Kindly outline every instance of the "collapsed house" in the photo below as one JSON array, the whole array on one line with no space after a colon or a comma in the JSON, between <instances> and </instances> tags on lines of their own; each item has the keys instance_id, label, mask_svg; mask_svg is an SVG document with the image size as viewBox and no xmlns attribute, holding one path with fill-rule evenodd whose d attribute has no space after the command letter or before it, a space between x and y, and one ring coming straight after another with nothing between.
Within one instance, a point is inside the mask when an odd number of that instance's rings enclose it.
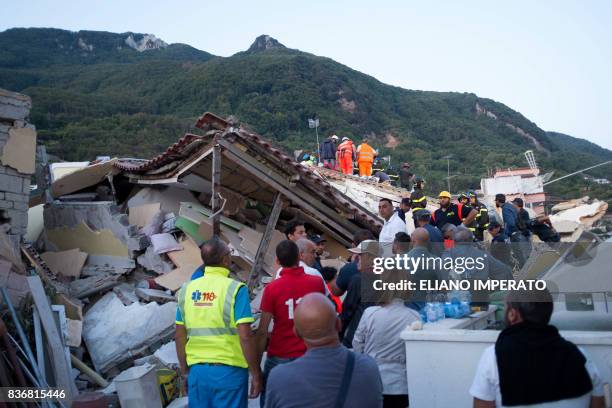
<instances>
[{"instance_id":1,"label":"collapsed house","mask_svg":"<svg viewBox=\"0 0 612 408\"><path fill-rule=\"evenodd\" d=\"M38 225L32 244L21 245L22 253L46 290L49 300L39 293L40 301L50 307L61 308L56 343L73 355L44 381L57 385L66 376L66 385L83 391L108 385L107 381L133 366L147 362L162 367L177 366L172 344L177 291L202 263L199 246L214 235L221 237L232 249L232 276L248 284L252 298L252 310L257 315L263 287L272 280L276 272L274 252L277 243L284 239L283 228L291 220L298 219L306 224L307 232L322 235L327 241L324 263L340 266L348 255L346 248L351 246L353 233L365 228L377 235L383 223L359 197L343 194L321 174L301 165L247 128L207 113L196 122L201 134L189 133L152 160L105 158L83 165L49 166L39 185L44 192L30 199L30 207L43 215L33 223ZM76 364L90 374L70 374ZM95 372L85 365L89 361ZM71 398L79 394L74 389Z\"/></svg>"}]
</instances>

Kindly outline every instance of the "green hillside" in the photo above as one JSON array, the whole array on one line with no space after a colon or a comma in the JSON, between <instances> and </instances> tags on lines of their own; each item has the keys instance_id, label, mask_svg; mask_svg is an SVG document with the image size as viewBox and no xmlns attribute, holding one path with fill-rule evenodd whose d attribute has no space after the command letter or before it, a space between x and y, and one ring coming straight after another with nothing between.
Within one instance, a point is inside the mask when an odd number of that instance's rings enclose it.
<instances>
[{"instance_id":1,"label":"green hillside","mask_svg":"<svg viewBox=\"0 0 612 408\"><path fill-rule=\"evenodd\" d=\"M602 159L612 159L612 152L580 139L544 131L519 113L500 103L468 93L413 91L387 85L330 59L286 48L270 37L260 36L247 51L223 59L182 44L166 44L143 34L82 31L75 32L53 29L12 29L0 33L0 87L26 93L32 97L34 105L31 117L50 152L66 160L84 160L99 154L146 158L158 153L187 131L202 112L211 111L223 116L232 115L286 149L315 149L314 131L307 126L307 119L315 114L320 118L322 136L334 133L360 140L364 135L396 166L403 161L410 161L417 173L425 176L434 190L444 187L447 168L446 155L453 154L450 160L453 190L479 187L479 178L495 167L525 166L524 151L531 148L544 171L555 171L556 177ZM583 179L577 177L553 185L555 193L573 197L582 193ZM601 178L611 173L609 167L588 172ZM128 38L148 49L140 52L128 44ZM600 193L610 198L610 187Z\"/></svg>"}]
</instances>

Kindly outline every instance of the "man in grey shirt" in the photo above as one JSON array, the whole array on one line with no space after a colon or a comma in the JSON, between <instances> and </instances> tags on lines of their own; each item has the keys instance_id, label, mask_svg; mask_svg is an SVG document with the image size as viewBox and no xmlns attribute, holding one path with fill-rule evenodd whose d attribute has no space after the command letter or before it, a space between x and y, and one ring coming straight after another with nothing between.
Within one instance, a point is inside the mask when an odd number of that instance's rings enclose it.
<instances>
[{"instance_id":1,"label":"man in grey shirt","mask_svg":"<svg viewBox=\"0 0 612 408\"><path fill-rule=\"evenodd\" d=\"M294 311L294 331L303 340L308 350L305 355L292 362L277 366L271 372L268 379L265 404L267 408L335 407L340 406L355 408L382 407L382 383L376 362L370 356L354 353L340 344L338 336L340 321L337 317L333 304L324 295L317 293L312 293L303 297Z\"/></svg>"}]
</instances>

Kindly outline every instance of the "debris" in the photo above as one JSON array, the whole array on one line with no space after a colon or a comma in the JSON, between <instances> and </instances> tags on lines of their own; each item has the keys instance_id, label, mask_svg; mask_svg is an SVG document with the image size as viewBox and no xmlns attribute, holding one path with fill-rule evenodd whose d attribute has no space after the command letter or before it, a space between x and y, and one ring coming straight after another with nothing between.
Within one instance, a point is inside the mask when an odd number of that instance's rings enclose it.
<instances>
[{"instance_id":1,"label":"debris","mask_svg":"<svg viewBox=\"0 0 612 408\"><path fill-rule=\"evenodd\" d=\"M81 252L78 248L59 252L46 252L41 254L41 258L45 261L53 273L66 277L75 278L79 278L80 274L88 255L86 252Z\"/></svg>"},{"instance_id":2,"label":"debris","mask_svg":"<svg viewBox=\"0 0 612 408\"><path fill-rule=\"evenodd\" d=\"M154 252L159 255L165 253L172 251L182 250L183 248L170 233L162 233L160 234L155 234L151 236L151 243L154 249Z\"/></svg>"},{"instance_id":3,"label":"debris","mask_svg":"<svg viewBox=\"0 0 612 408\"><path fill-rule=\"evenodd\" d=\"M48 241L56 248L60 250L65 250L74 248L78 248L89 254L102 255L107 255L121 257L125 257L129 256L128 247L115 237L111 231L107 229L94 231L83 221L73 228L67 227L61 227L45 230L45 234Z\"/></svg>"},{"instance_id":4,"label":"debris","mask_svg":"<svg viewBox=\"0 0 612 408\"><path fill-rule=\"evenodd\" d=\"M147 236L150 237L155 234L163 232L171 232L162 230L165 220L165 214L161 211L157 211L151 218L149 221L141 230L142 233Z\"/></svg>"},{"instance_id":5,"label":"debris","mask_svg":"<svg viewBox=\"0 0 612 408\"><path fill-rule=\"evenodd\" d=\"M177 267L177 268L170 272L156 278L155 282L161 286L174 291L180 288L182 284L188 281L195 270L202 265L203 261L202 260L200 251L197 245L189 238L185 238L180 243L184 250L167 252L167 255Z\"/></svg>"},{"instance_id":6,"label":"debris","mask_svg":"<svg viewBox=\"0 0 612 408\"><path fill-rule=\"evenodd\" d=\"M551 222L556 231L562 235L562 241L575 241L581 235L582 231L591 229L595 223L601 219L605 215L608 208L608 203L596 200L589 204L584 202L588 197L583 198L565 203L561 203L556 206L558 208L567 208L549 216Z\"/></svg>"},{"instance_id":7,"label":"debris","mask_svg":"<svg viewBox=\"0 0 612 408\"><path fill-rule=\"evenodd\" d=\"M70 403L73 397L78 393L74 384L70 379L70 367L66 358L64 346L61 342L60 333L57 328L51 307L50 307L39 276L29 276L27 279L36 308L39 314L49 347L54 375L58 387L66 390L66 402Z\"/></svg>"},{"instance_id":8,"label":"debris","mask_svg":"<svg viewBox=\"0 0 612 408\"><path fill-rule=\"evenodd\" d=\"M155 366L151 365L144 365L130 368L118 375L114 380L121 406L124 408L137 408L141 407L154 408L162 408L160 392L157 381Z\"/></svg>"},{"instance_id":9,"label":"debris","mask_svg":"<svg viewBox=\"0 0 612 408\"><path fill-rule=\"evenodd\" d=\"M555 205L551 208L551 213L556 213L565 210L571 209L583 204L587 204L589 201L589 196L585 196L580 198L561 202Z\"/></svg>"},{"instance_id":10,"label":"debris","mask_svg":"<svg viewBox=\"0 0 612 408\"><path fill-rule=\"evenodd\" d=\"M189 404L188 401L188 397L181 397L173 400L166 408L188 408Z\"/></svg>"},{"instance_id":11,"label":"debris","mask_svg":"<svg viewBox=\"0 0 612 408\"><path fill-rule=\"evenodd\" d=\"M69 284L69 290L71 295L79 299L81 299L89 296L112 288L118 284L122 276L111 273L104 273L102 274L96 275L76 280Z\"/></svg>"},{"instance_id":12,"label":"debris","mask_svg":"<svg viewBox=\"0 0 612 408\"><path fill-rule=\"evenodd\" d=\"M127 205L130 208L147 204L155 203L159 203L162 211L178 214L181 202L191 202L196 203L198 202L195 196L188 190L172 186L162 186L157 188L149 187L142 188L138 191L128 200Z\"/></svg>"},{"instance_id":13,"label":"debris","mask_svg":"<svg viewBox=\"0 0 612 408\"><path fill-rule=\"evenodd\" d=\"M169 262L164 260L161 255L155 253L153 246L149 246L146 250L144 254L139 256L137 259L138 264L145 268L147 270L149 270L159 274L164 274L170 272L175 267Z\"/></svg>"},{"instance_id":14,"label":"debris","mask_svg":"<svg viewBox=\"0 0 612 408\"><path fill-rule=\"evenodd\" d=\"M52 183L51 191L54 198L56 198L79 191L85 188L93 186L107 179L107 176L117 174L118 170L114 166L117 160L118 159L112 159L107 161L95 163L83 168L64 175Z\"/></svg>"},{"instance_id":15,"label":"debris","mask_svg":"<svg viewBox=\"0 0 612 408\"><path fill-rule=\"evenodd\" d=\"M18 128L12 127L9 130L9 136L7 141L3 148L1 160L2 165L11 167L15 169L20 173L25 174L33 174L35 170L36 138L36 132L33 128L27 127Z\"/></svg>"},{"instance_id":16,"label":"debris","mask_svg":"<svg viewBox=\"0 0 612 408\"><path fill-rule=\"evenodd\" d=\"M178 368L179 363L177 354L176 349L176 345L175 340L171 342L167 343L160 347L153 355L165 366L173 369Z\"/></svg>"},{"instance_id":17,"label":"debris","mask_svg":"<svg viewBox=\"0 0 612 408\"><path fill-rule=\"evenodd\" d=\"M141 288L136 288L135 293L138 298L147 302L165 303L169 301L176 301L175 296L170 295L162 290Z\"/></svg>"},{"instance_id":18,"label":"debris","mask_svg":"<svg viewBox=\"0 0 612 408\"><path fill-rule=\"evenodd\" d=\"M106 380L84 363L73 355L71 353L71 359L72 365L78 369L81 372L87 375L93 382L101 387L105 388L109 386L109 384Z\"/></svg>"},{"instance_id":19,"label":"debris","mask_svg":"<svg viewBox=\"0 0 612 408\"><path fill-rule=\"evenodd\" d=\"M35 206L28 209L27 216L27 230L24 239L29 242L33 242L37 240L41 234L44 228L43 215L43 203Z\"/></svg>"},{"instance_id":20,"label":"debris","mask_svg":"<svg viewBox=\"0 0 612 408\"><path fill-rule=\"evenodd\" d=\"M134 206L129 208L129 223L141 227L145 227L160 210L161 206L160 203L152 203L138 206Z\"/></svg>"},{"instance_id":21,"label":"debris","mask_svg":"<svg viewBox=\"0 0 612 408\"><path fill-rule=\"evenodd\" d=\"M135 292L135 288L131 285L126 283L121 283L113 288L113 291L122 302L126 306L128 306L135 302L139 302L139 299Z\"/></svg>"},{"instance_id":22,"label":"debris","mask_svg":"<svg viewBox=\"0 0 612 408\"><path fill-rule=\"evenodd\" d=\"M149 347L166 342L171 339L174 333L174 326L177 302L169 302L162 305L153 302L145 304L136 302L126 307L114 292L109 292L91 306L85 315L83 327L83 338L97 372L108 374L120 368L126 363L147 353Z\"/></svg>"}]
</instances>

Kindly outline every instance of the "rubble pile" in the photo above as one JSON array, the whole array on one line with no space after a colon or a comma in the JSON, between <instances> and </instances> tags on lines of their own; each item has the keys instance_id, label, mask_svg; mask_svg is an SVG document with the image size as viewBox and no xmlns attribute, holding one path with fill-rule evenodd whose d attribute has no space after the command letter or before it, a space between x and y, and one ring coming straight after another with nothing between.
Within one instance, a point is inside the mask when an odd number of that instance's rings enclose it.
<instances>
[{"instance_id":1,"label":"rubble pile","mask_svg":"<svg viewBox=\"0 0 612 408\"><path fill-rule=\"evenodd\" d=\"M581 236L583 232L591 230L606 214L608 207L607 202L594 199L592 200L587 196L581 198L560 203L552 207L552 215L549 217L555 229L561 236L562 241L575 242Z\"/></svg>"},{"instance_id":2,"label":"rubble pile","mask_svg":"<svg viewBox=\"0 0 612 408\"><path fill-rule=\"evenodd\" d=\"M17 269L10 261L11 273L21 278L20 289L23 295L11 303L34 321L27 294L35 295L25 276L25 268L34 268L40 286L35 308L61 309L54 333L45 331L43 338L63 352L50 361L56 373L48 373L41 381L56 385L65 376L74 391L66 398L68 402L101 388L103 398L112 398L117 388L112 380L135 365L152 365L158 369L177 369L177 359L173 341L177 291L202 264L199 246L216 234L229 243L232 253L232 276L248 284L252 298L251 308L257 317L263 286L271 281L276 271L274 248L284 239L283 228L288 221L298 219L305 222L309 233L322 234L327 239L328 263L333 264L346 257L354 232L365 227L378 234L382 221L362 202L337 190L321 175L295 162L260 136L236 124L207 113L197 120L202 134L187 134L162 154L150 160L104 158L85 165L50 167L46 189L31 199L30 205L43 204L39 232L32 243L20 248L27 265L22 264L18 253L2 250L0 264L13 258Z\"/></svg>"}]
</instances>

